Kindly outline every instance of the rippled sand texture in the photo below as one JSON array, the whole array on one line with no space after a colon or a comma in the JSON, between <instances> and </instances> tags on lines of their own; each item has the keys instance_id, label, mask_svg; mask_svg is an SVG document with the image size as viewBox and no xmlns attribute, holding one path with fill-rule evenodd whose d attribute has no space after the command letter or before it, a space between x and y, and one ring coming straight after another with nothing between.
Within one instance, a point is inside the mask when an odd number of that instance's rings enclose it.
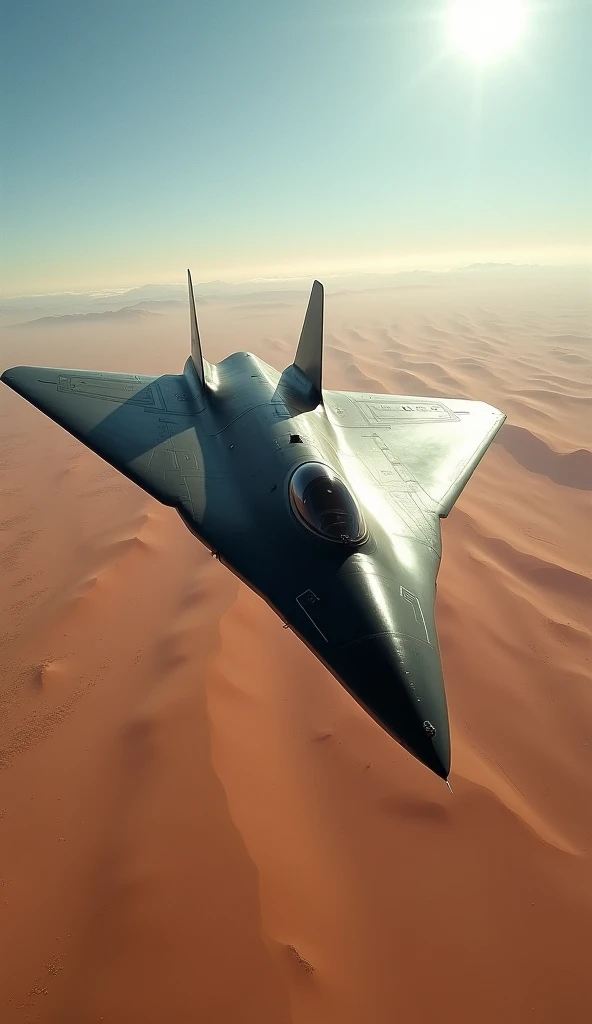
<instances>
[{"instance_id":1,"label":"rippled sand texture","mask_svg":"<svg viewBox=\"0 0 592 1024\"><path fill-rule=\"evenodd\" d=\"M589 311L582 294L543 282L461 276L431 286L328 297L326 382L329 387L481 398L508 411L508 421L443 527L444 547L437 610L452 724L454 794L383 734L270 611L197 543L170 509L162 508L7 389L0 394L0 702L0 929L0 1014L3 1024L32 1020L62 1024L194 1024L424 1024L511 1024L591 1020L590 949L592 914L592 364ZM170 316L148 326L4 332L1 367L22 361L152 372L180 369L187 347L185 317ZM289 363L303 306L300 298L292 305L206 308L201 320L206 354L216 359L235 348L250 348L279 367Z\"/></svg>"}]
</instances>

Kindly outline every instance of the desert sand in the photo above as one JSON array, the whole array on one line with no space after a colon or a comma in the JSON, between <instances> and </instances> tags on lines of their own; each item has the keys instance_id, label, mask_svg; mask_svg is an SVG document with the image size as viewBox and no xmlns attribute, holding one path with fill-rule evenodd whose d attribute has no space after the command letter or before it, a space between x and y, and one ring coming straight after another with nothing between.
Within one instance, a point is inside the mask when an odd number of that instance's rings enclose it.
<instances>
[{"instance_id":1,"label":"desert sand","mask_svg":"<svg viewBox=\"0 0 592 1024\"><path fill-rule=\"evenodd\" d=\"M7 388L0 392L0 1020L57 1024L195 1024L424 1024L551 1024L592 1020L592 320L583 277L485 268L401 286L327 289L325 384L331 388L482 399L505 410L509 419L442 527L444 551L436 609L451 716L453 793L383 733L264 604L201 547L172 510L159 505ZM145 316L53 322L1 330L0 368L22 363L143 372L180 371L188 350L187 311L172 306ZM200 315L205 354L212 360L246 347L281 369L291 361L305 304L305 281L297 294L205 303Z\"/></svg>"}]
</instances>

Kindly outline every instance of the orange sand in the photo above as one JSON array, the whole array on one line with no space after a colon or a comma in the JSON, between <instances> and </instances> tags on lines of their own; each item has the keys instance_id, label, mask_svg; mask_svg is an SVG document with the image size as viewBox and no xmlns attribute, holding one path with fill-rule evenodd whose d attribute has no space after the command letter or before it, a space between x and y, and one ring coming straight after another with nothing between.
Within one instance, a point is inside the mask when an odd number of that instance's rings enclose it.
<instances>
[{"instance_id":1,"label":"orange sand","mask_svg":"<svg viewBox=\"0 0 592 1024\"><path fill-rule=\"evenodd\" d=\"M587 309L545 287L523 293L460 283L437 289L337 296L328 299L326 386L481 398L508 411L508 421L443 527L444 558L439 580L437 613L451 715L454 795L380 731L263 603L209 556L170 509L161 507L6 388L0 395L0 731L0 1018L4 1024L33 1020L61 1024L193 1024L198 1021L226 1024L513 1024L592 1020L591 950L592 902L592 360ZM186 317L172 315L141 327L34 328L4 333L0 367L26 362L151 372L180 370L187 347ZM215 359L236 348L249 348L279 367L289 363L303 304L287 309L206 308L201 320L206 354Z\"/></svg>"}]
</instances>

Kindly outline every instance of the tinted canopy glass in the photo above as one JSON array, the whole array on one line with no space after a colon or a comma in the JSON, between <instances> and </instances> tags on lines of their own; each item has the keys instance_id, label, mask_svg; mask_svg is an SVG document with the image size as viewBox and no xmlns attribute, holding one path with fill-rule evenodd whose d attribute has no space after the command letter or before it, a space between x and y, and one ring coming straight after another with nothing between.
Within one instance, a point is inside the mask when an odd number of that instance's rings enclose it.
<instances>
[{"instance_id":1,"label":"tinted canopy glass","mask_svg":"<svg viewBox=\"0 0 592 1024\"><path fill-rule=\"evenodd\" d=\"M344 483L329 467L319 463L306 463L297 468L290 481L290 499L297 516L314 532L334 541L353 544L361 542L366 535L366 527L360 510L355 500Z\"/></svg>"}]
</instances>

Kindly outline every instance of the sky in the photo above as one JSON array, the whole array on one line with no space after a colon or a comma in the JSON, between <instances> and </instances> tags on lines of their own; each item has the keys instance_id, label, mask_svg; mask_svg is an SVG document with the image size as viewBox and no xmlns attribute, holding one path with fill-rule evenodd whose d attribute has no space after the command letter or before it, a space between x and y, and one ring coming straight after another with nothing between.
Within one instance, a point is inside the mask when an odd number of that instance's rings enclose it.
<instances>
[{"instance_id":1,"label":"sky","mask_svg":"<svg viewBox=\"0 0 592 1024\"><path fill-rule=\"evenodd\" d=\"M450 0L85 0L5 0L0 29L0 204L1 294L6 296L181 280L189 265L196 280L243 280L261 277L457 266L478 261L592 263L592 171L590 126L592 9L590 0L530 0L521 40L497 59L481 63L451 40Z\"/></svg>"}]
</instances>

